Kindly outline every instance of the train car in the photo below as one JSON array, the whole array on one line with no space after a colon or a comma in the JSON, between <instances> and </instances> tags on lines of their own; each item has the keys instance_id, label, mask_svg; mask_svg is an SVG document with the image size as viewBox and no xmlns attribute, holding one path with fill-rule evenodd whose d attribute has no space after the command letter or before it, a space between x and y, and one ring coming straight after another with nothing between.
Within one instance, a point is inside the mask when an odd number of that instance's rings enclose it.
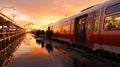
<instances>
[{"instance_id":1,"label":"train car","mask_svg":"<svg viewBox=\"0 0 120 67\"><path fill-rule=\"evenodd\" d=\"M81 12L77 14L67 18L65 18L57 22L50 25L54 33L54 37L53 38L68 42L71 44L78 44L84 46L93 50L96 51L100 50L105 51L112 53L115 53L115 55L120 55L120 0L111 0L104 3L93 6L81 11Z\"/></svg>"}]
</instances>

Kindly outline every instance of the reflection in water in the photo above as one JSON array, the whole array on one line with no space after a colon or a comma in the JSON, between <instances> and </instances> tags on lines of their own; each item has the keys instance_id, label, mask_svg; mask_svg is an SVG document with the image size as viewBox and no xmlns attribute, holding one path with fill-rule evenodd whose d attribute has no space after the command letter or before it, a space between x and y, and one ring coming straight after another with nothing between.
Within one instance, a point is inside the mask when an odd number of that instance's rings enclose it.
<instances>
[{"instance_id":1,"label":"reflection in water","mask_svg":"<svg viewBox=\"0 0 120 67\"><path fill-rule=\"evenodd\" d=\"M38 45L41 45L42 48L44 48L44 46L49 53L52 52L53 52L53 48L52 43L45 43L44 41L38 40L36 38L36 43L40 44Z\"/></svg>"},{"instance_id":2,"label":"reflection in water","mask_svg":"<svg viewBox=\"0 0 120 67\"><path fill-rule=\"evenodd\" d=\"M44 48L44 42L42 42L41 45L42 48Z\"/></svg>"},{"instance_id":3,"label":"reflection in water","mask_svg":"<svg viewBox=\"0 0 120 67\"><path fill-rule=\"evenodd\" d=\"M73 58L73 67L79 67L79 60L75 58Z\"/></svg>"},{"instance_id":4,"label":"reflection in water","mask_svg":"<svg viewBox=\"0 0 120 67\"><path fill-rule=\"evenodd\" d=\"M68 48L68 46L64 46L67 44L62 44L54 42L54 41L51 43L41 42L43 41L35 39L32 35L31 37L31 34L27 34L27 35L24 41L23 41L24 43L18 51L16 58L13 62L10 63L8 67L114 67L106 64L103 64L105 63L98 60L92 59L86 56L84 56L80 53L74 50ZM24 50L25 49L27 50ZM21 50L23 51L20 51Z\"/></svg>"},{"instance_id":5,"label":"reflection in water","mask_svg":"<svg viewBox=\"0 0 120 67\"><path fill-rule=\"evenodd\" d=\"M16 50L17 50L20 45L20 44L25 37L24 35L20 37L11 43L6 47L0 51L0 67L5 67L6 66L8 62L12 60Z\"/></svg>"},{"instance_id":6,"label":"reflection in water","mask_svg":"<svg viewBox=\"0 0 120 67\"><path fill-rule=\"evenodd\" d=\"M36 42L33 36L29 33L28 34L27 32L26 37L24 40L25 45L31 45L36 44Z\"/></svg>"},{"instance_id":7,"label":"reflection in water","mask_svg":"<svg viewBox=\"0 0 120 67\"><path fill-rule=\"evenodd\" d=\"M39 46L40 44L43 49L45 45L45 42L41 42L41 40L37 40L36 38L36 42L37 44L38 42Z\"/></svg>"},{"instance_id":8,"label":"reflection in water","mask_svg":"<svg viewBox=\"0 0 120 67\"><path fill-rule=\"evenodd\" d=\"M90 58L86 56L82 55L81 54L76 52L76 51L69 50L69 48L66 49L66 46L64 49L62 45L62 47L55 46L54 52L58 53L62 54L61 55L60 60L62 59L61 63L62 62L63 65L64 63L65 67L116 67L114 65L106 63L106 61L104 64L104 61L100 61L100 60L94 58ZM56 52L56 51L57 51L58 52Z\"/></svg>"},{"instance_id":9,"label":"reflection in water","mask_svg":"<svg viewBox=\"0 0 120 67\"><path fill-rule=\"evenodd\" d=\"M37 40L36 38L36 43L40 44L41 42L42 44L41 40Z\"/></svg>"},{"instance_id":10,"label":"reflection in water","mask_svg":"<svg viewBox=\"0 0 120 67\"><path fill-rule=\"evenodd\" d=\"M43 49L45 47L49 53L54 51L53 50L52 42L45 43L45 39L38 37L36 37L36 42L37 44L38 42L39 46L40 44ZM45 46L45 44L46 44L46 45Z\"/></svg>"},{"instance_id":11,"label":"reflection in water","mask_svg":"<svg viewBox=\"0 0 120 67\"><path fill-rule=\"evenodd\" d=\"M49 53L52 52L53 52L53 47L51 43L50 44L46 44L46 48Z\"/></svg>"},{"instance_id":12,"label":"reflection in water","mask_svg":"<svg viewBox=\"0 0 120 67\"><path fill-rule=\"evenodd\" d=\"M84 56L80 53L78 53L78 52L68 48L67 46L63 46L67 44L58 44L60 43L55 44L54 42L50 43L40 42L42 41L35 41L39 43L40 43L41 47L44 48L45 47L49 53L51 53L52 51L52 54L51 54L49 54L60 62L62 63L60 64L64 65L61 67L115 67L111 65L110 65L95 59L90 58L86 56ZM53 48L54 48L54 52L53 53Z\"/></svg>"},{"instance_id":13,"label":"reflection in water","mask_svg":"<svg viewBox=\"0 0 120 67\"><path fill-rule=\"evenodd\" d=\"M73 67L101 67L101 65L99 63L97 66L95 61L94 63L88 59L86 59L85 57L81 57L79 60L79 58L73 58ZM85 59L81 59L82 58L83 58Z\"/></svg>"}]
</instances>

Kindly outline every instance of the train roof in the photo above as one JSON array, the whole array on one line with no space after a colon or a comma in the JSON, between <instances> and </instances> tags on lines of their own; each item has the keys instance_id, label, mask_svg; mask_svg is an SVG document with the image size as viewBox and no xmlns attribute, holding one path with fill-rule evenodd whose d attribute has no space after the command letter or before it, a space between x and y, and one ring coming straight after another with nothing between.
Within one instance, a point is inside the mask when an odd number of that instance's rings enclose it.
<instances>
[{"instance_id":1,"label":"train roof","mask_svg":"<svg viewBox=\"0 0 120 67\"><path fill-rule=\"evenodd\" d=\"M114 3L119 3L120 1L120 0L111 0L107 1L103 3L92 6L89 7L74 15L66 18L61 19L53 24L57 24L56 23L58 24L62 22L68 21L70 19L79 17L86 14L95 10L97 10L101 8L111 4Z\"/></svg>"},{"instance_id":2,"label":"train roof","mask_svg":"<svg viewBox=\"0 0 120 67\"><path fill-rule=\"evenodd\" d=\"M89 7L85 9L81 12L79 12L79 13L72 16L72 18L81 16L88 13L93 11L96 10L100 9L101 8L109 5L113 3L119 3L120 1L120 0L110 0L108 1L107 1L103 3L92 6L89 8Z\"/></svg>"}]
</instances>

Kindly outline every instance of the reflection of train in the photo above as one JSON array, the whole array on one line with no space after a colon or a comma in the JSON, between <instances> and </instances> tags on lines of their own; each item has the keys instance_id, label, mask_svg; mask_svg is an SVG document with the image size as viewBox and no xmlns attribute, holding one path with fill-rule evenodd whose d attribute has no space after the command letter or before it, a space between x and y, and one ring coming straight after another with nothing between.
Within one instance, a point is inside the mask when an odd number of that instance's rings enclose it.
<instances>
[{"instance_id":1,"label":"reflection of train","mask_svg":"<svg viewBox=\"0 0 120 67\"><path fill-rule=\"evenodd\" d=\"M61 40L66 41L72 44L77 44L82 45L88 48L92 48L92 50L97 51L104 51L111 52L111 54L116 54L114 55L120 54L120 0L112 0L105 2L106 3L96 5L88 8L84 10L83 10L79 13L70 17L63 19L55 23L49 25L53 31L54 33L54 38Z\"/></svg>"}]
</instances>

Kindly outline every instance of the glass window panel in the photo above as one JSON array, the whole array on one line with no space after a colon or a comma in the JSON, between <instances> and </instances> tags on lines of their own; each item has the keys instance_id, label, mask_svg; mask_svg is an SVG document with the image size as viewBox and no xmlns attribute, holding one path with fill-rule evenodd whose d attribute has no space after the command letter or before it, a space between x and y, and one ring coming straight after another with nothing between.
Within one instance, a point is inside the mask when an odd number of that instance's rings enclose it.
<instances>
[{"instance_id":1,"label":"glass window panel","mask_svg":"<svg viewBox=\"0 0 120 67\"><path fill-rule=\"evenodd\" d=\"M109 6L106 10L106 14L114 13L115 12L119 12L120 10L120 4L115 4L117 5L114 5L110 7Z\"/></svg>"},{"instance_id":2,"label":"glass window panel","mask_svg":"<svg viewBox=\"0 0 120 67\"><path fill-rule=\"evenodd\" d=\"M98 27L98 22L100 11L98 10L99 11L95 11L94 21L94 25L93 30L96 31L97 31Z\"/></svg>"},{"instance_id":3,"label":"glass window panel","mask_svg":"<svg viewBox=\"0 0 120 67\"><path fill-rule=\"evenodd\" d=\"M119 30L120 30L120 14L116 14L116 15L109 16L105 18L104 26L104 30L108 31Z\"/></svg>"}]
</instances>

